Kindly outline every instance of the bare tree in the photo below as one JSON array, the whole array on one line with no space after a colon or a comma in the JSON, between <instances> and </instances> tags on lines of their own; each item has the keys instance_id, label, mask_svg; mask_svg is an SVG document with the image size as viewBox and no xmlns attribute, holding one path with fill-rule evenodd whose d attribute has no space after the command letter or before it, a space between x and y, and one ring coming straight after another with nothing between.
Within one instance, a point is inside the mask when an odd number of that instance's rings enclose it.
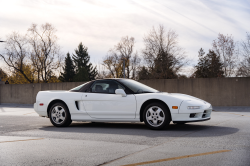
<instances>
[{"instance_id":1,"label":"bare tree","mask_svg":"<svg viewBox=\"0 0 250 166\"><path fill-rule=\"evenodd\" d=\"M113 49L109 50L107 55L106 56L105 58L104 56L103 63L101 64L107 68L110 74L109 75L114 78L121 78L123 73L122 72L122 61L121 59Z\"/></svg>"},{"instance_id":2,"label":"bare tree","mask_svg":"<svg viewBox=\"0 0 250 166\"><path fill-rule=\"evenodd\" d=\"M131 78L136 80L140 79L137 77L139 76L138 73L139 75L140 65L141 59L138 55L137 52L136 52L131 59L130 62L131 72L132 70L131 74Z\"/></svg>"},{"instance_id":3,"label":"bare tree","mask_svg":"<svg viewBox=\"0 0 250 166\"><path fill-rule=\"evenodd\" d=\"M5 48L6 52L4 55L0 54L0 56L10 68L13 74L14 73L19 72L20 74L24 76L24 77L29 83L33 83L34 81L34 79L30 78L26 72L25 71L25 67L28 63L29 62L28 58L29 54L29 46L28 41L25 35L21 35L17 32L13 32L12 34L7 37L6 47Z\"/></svg>"},{"instance_id":4,"label":"bare tree","mask_svg":"<svg viewBox=\"0 0 250 166\"><path fill-rule=\"evenodd\" d=\"M153 77L158 78L166 77L167 78L174 78L171 76L176 75L184 65L188 62L185 58L186 53L183 48L180 47L178 43L178 35L175 31L171 29L167 31L166 30L163 25L159 25L157 29L153 27L151 31L144 37L144 43L145 47L142 51L143 56L149 70L149 71Z\"/></svg>"},{"instance_id":5,"label":"bare tree","mask_svg":"<svg viewBox=\"0 0 250 166\"><path fill-rule=\"evenodd\" d=\"M6 71L1 68L0 69L0 77L1 81L6 81L8 78L8 74L5 72Z\"/></svg>"},{"instance_id":6,"label":"bare tree","mask_svg":"<svg viewBox=\"0 0 250 166\"><path fill-rule=\"evenodd\" d=\"M115 46L115 50L118 51L120 58L121 59L123 59L124 58L126 66L126 77L129 78L130 78L130 74L132 70L129 63L133 53L135 41L133 37L130 37L130 39L127 35L126 37L122 37L120 42Z\"/></svg>"},{"instance_id":7,"label":"bare tree","mask_svg":"<svg viewBox=\"0 0 250 166\"><path fill-rule=\"evenodd\" d=\"M60 53L60 48L57 42L58 39L56 35L56 30L51 24L47 23L45 24L44 24L39 27L35 24L31 24L33 25L28 29L29 44L31 45L31 49L30 58L34 67L35 67L38 76L38 80L39 82L41 76L42 81L46 83L47 83L49 79L53 76L53 71L57 69L61 66L62 61L62 57Z\"/></svg>"},{"instance_id":8,"label":"bare tree","mask_svg":"<svg viewBox=\"0 0 250 166\"><path fill-rule=\"evenodd\" d=\"M224 75L227 77L233 76L236 72L238 56L238 51L236 48L237 44L234 40L232 36L233 35L226 35L228 36L219 33L218 38L212 42L213 51L218 55L219 55L223 63L223 67Z\"/></svg>"},{"instance_id":9,"label":"bare tree","mask_svg":"<svg viewBox=\"0 0 250 166\"><path fill-rule=\"evenodd\" d=\"M107 71L107 69L102 63L101 61L98 65L97 63L97 70L98 68L97 72L98 70L96 78L97 79L112 78L113 78L113 77L109 71L108 69Z\"/></svg>"},{"instance_id":10,"label":"bare tree","mask_svg":"<svg viewBox=\"0 0 250 166\"><path fill-rule=\"evenodd\" d=\"M109 70L111 76L114 77L119 78L123 77L123 70L122 72L123 64L123 59L125 62L125 67L126 69L125 74L126 78L129 78L136 79L138 67L140 62L140 59L137 53L138 52L134 52L134 48L135 40L133 37L130 37L130 39L127 35L126 37L122 37L120 41L117 45L114 46L114 48L110 49L107 55L104 59L103 61L103 65Z\"/></svg>"},{"instance_id":11,"label":"bare tree","mask_svg":"<svg viewBox=\"0 0 250 166\"><path fill-rule=\"evenodd\" d=\"M243 57L243 60L240 62L239 67L237 72L237 76L250 77L250 34L248 33L247 32L246 41L242 41L241 44L242 50L241 48L241 53Z\"/></svg>"}]
</instances>

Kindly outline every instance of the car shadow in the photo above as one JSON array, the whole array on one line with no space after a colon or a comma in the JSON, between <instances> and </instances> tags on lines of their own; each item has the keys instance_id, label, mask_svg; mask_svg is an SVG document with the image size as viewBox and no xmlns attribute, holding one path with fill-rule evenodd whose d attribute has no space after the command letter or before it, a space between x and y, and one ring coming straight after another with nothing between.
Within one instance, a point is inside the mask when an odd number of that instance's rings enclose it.
<instances>
[{"instance_id":1,"label":"car shadow","mask_svg":"<svg viewBox=\"0 0 250 166\"><path fill-rule=\"evenodd\" d=\"M59 128L52 126L43 127L38 129L48 132L61 132L71 134L69 133L87 134L91 133L92 134L105 134L128 135L133 135L149 137L178 137L186 133L191 133L186 135L186 137L211 137L229 135L237 132L240 130L237 128L221 126L205 125L193 124L177 125L171 123L166 129L162 130L152 130L147 127L144 123L92 123L81 122L83 123L72 123L69 127Z\"/></svg>"}]
</instances>

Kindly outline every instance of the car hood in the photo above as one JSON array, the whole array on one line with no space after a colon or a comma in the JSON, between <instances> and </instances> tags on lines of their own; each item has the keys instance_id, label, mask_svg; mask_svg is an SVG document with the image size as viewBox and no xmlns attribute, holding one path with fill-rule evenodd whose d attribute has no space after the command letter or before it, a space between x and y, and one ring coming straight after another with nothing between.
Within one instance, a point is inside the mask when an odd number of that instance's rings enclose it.
<instances>
[{"instance_id":1,"label":"car hood","mask_svg":"<svg viewBox=\"0 0 250 166\"><path fill-rule=\"evenodd\" d=\"M177 93L169 93L169 95L183 100L195 100L200 102L204 102L205 104L209 103L203 100L189 95Z\"/></svg>"},{"instance_id":2,"label":"car hood","mask_svg":"<svg viewBox=\"0 0 250 166\"><path fill-rule=\"evenodd\" d=\"M68 92L70 91L62 90L48 90L46 91L43 92Z\"/></svg>"}]
</instances>

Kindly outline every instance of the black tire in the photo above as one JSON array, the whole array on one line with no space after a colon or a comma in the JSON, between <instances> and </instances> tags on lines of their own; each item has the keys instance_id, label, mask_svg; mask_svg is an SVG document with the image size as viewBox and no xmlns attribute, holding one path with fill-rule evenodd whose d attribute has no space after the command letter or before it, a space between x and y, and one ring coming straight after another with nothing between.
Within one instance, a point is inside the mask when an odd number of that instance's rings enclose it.
<instances>
[{"instance_id":1,"label":"black tire","mask_svg":"<svg viewBox=\"0 0 250 166\"><path fill-rule=\"evenodd\" d=\"M157 102L153 102L155 103L151 103L145 107L143 114L143 119L145 124L151 129L158 130L166 128L169 124L171 120L171 115L169 109L164 104ZM161 112L159 116L165 120L160 120L154 119L153 117L158 118L157 114L152 115L147 111L151 108L155 111L157 111L158 107L157 109L158 106L163 112L163 113ZM147 117L152 117L154 120L150 120L149 121ZM155 120L157 121L157 125L152 124L153 122ZM153 112L156 113L158 112ZM164 115L164 119L163 117ZM158 123L159 121L159 125Z\"/></svg>"},{"instance_id":2,"label":"black tire","mask_svg":"<svg viewBox=\"0 0 250 166\"><path fill-rule=\"evenodd\" d=\"M53 104L50 109L49 114L50 120L53 125L57 127L66 127L70 125L72 121L71 118L71 116L67 107L64 103L59 102L54 104ZM56 107L59 110L61 111L56 111ZM57 121L56 123L56 119L59 119L58 123ZM55 115L56 113L56 117L52 115ZM64 119L64 120L61 119L65 118ZM61 113L62 112L64 113Z\"/></svg>"}]
</instances>

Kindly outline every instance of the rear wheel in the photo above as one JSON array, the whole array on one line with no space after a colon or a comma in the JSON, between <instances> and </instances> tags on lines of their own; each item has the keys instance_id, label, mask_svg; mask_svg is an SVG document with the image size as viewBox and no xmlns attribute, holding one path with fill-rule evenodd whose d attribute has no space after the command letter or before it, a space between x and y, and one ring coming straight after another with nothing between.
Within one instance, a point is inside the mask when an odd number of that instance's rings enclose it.
<instances>
[{"instance_id":1,"label":"rear wheel","mask_svg":"<svg viewBox=\"0 0 250 166\"><path fill-rule=\"evenodd\" d=\"M162 129L169 125L169 124L171 120L171 116L169 110L166 106L161 103L159 103L155 102L157 103L152 103L147 106L144 110L143 116L144 122L149 128L154 129Z\"/></svg>"},{"instance_id":2,"label":"rear wheel","mask_svg":"<svg viewBox=\"0 0 250 166\"><path fill-rule=\"evenodd\" d=\"M69 111L66 105L62 103L58 102L60 103L56 103L50 108L50 112L49 114L51 123L55 126L58 127L66 127L70 125L72 121L71 118Z\"/></svg>"}]
</instances>

